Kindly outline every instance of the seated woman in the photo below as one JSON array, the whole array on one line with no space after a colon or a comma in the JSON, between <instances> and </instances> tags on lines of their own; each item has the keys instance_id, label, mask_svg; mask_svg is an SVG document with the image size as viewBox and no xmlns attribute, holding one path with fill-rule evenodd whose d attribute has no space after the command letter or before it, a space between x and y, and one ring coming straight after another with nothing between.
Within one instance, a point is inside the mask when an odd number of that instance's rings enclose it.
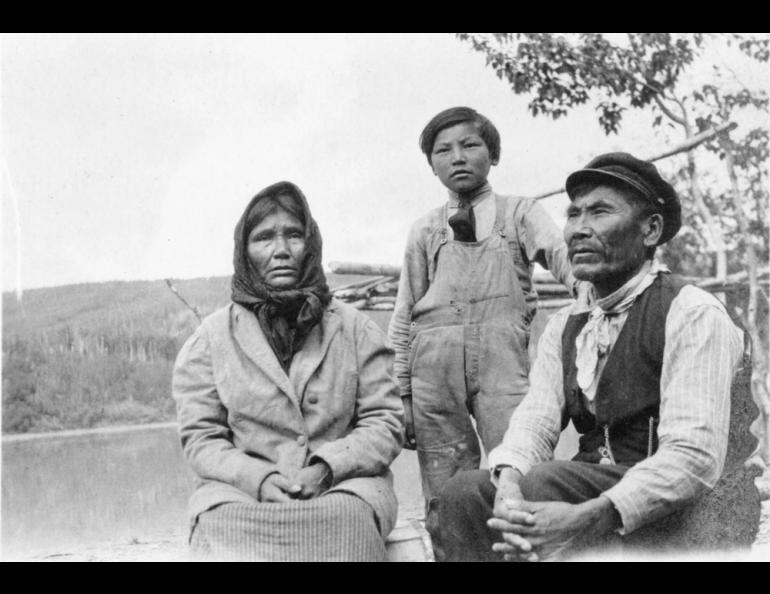
<instances>
[{"instance_id":1,"label":"seated woman","mask_svg":"<svg viewBox=\"0 0 770 594\"><path fill-rule=\"evenodd\" d=\"M400 451L403 440L403 408L392 373L393 354L379 328L365 315L331 297L321 265L321 238L301 189L288 182L279 182L261 191L249 203L235 229L234 267L232 303L207 317L181 350L174 369L173 386L184 453L198 479L190 503L192 552L196 558L283 561L368 561L385 559L384 539L395 524L397 504L388 467Z\"/></svg>"}]
</instances>

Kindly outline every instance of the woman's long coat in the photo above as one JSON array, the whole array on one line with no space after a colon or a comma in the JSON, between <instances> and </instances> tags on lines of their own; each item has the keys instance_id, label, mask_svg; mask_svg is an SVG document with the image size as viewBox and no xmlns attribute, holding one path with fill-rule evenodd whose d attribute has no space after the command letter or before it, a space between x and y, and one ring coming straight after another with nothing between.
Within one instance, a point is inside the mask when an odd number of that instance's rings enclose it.
<instances>
[{"instance_id":1,"label":"woman's long coat","mask_svg":"<svg viewBox=\"0 0 770 594\"><path fill-rule=\"evenodd\" d=\"M183 450L198 479L189 507L192 522L204 511L224 502L255 502L263 479L276 470L289 477L318 457L327 463L333 472L333 490L349 491L372 505L384 536L395 523L397 504L388 467L400 451L403 439L403 409L392 371L393 354L379 328L367 316L334 299L293 359L287 376L264 337L255 314L234 302L207 317L181 350L174 369L173 393L177 406Z\"/></svg>"}]
</instances>

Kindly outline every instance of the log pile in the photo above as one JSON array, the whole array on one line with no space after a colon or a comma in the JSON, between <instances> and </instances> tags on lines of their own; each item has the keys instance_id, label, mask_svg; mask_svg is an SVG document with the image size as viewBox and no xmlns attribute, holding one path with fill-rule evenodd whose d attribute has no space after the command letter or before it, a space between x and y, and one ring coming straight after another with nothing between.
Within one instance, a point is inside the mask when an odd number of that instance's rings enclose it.
<instances>
[{"instance_id":1,"label":"log pile","mask_svg":"<svg viewBox=\"0 0 770 594\"><path fill-rule=\"evenodd\" d=\"M394 308L400 274L400 267L389 265L378 265L363 263L341 262L330 262L329 267L331 272L338 274L359 275L366 275L366 278L335 288L332 292L334 297L350 304L359 309L374 310L390 310ZM571 297L566 288L557 282L550 273L546 272L535 275L533 279L535 288L538 294L541 307L561 307L570 303Z\"/></svg>"},{"instance_id":2,"label":"log pile","mask_svg":"<svg viewBox=\"0 0 770 594\"><path fill-rule=\"evenodd\" d=\"M335 288L332 292L334 297L350 304L359 309L376 310L390 310L394 308L400 274L400 266L345 262L329 262L329 269L336 274L365 275L366 278ZM549 272L543 271L533 275L533 283L538 296L538 306L553 309L568 305L572 299L566 288L555 280ZM690 277L684 279L712 293L725 293L739 290L747 284L747 272L742 272L723 279ZM770 282L770 271L766 268L759 273L760 284L766 288Z\"/></svg>"},{"instance_id":3,"label":"log pile","mask_svg":"<svg viewBox=\"0 0 770 594\"><path fill-rule=\"evenodd\" d=\"M359 309L376 310L393 310L398 286L398 279L391 276L381 276L371 277L336 288L332 292L335 298L339 299Z\"/></svg>"}]
</instances>

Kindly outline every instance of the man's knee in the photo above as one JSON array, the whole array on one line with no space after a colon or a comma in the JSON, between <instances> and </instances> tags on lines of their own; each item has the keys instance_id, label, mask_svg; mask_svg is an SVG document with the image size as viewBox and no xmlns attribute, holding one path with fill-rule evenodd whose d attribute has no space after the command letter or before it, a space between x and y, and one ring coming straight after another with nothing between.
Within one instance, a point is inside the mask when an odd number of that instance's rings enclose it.
<instances>
[{"instance_id":1,"label":"man's knee","mask_svg":"<svg viewBox=\"0 0 770 594\"><path fill-rule=\"evenodd\" d=\"M457 472L447 483L441 494L439 508L441 512L447 512L452 515L458 512L472 508L488 506L489 500L494 501L495 486L491 484L489 470L471 470Z\"/></svg>"},{"instance_id":2,"label":"man's knee","mask_svg":"<svg viewBox=\"0 0 770 594\"><path fill-rule=\"evenodd\" d=\"M492 513L496 489L490 480L489 470L475 470L473 471L460 471L448 481L441 494L439 507L440 533L444 556L441 560L450 561L474 561L497 560L491 551L493 535L485 523Z\"/></svg>"},{"instance_id":3,"label":"man's knee","mask_svg":"<svg viewBox=\"0 0 770 594\"><path fill-rule=\"evenodd\" d=\"M519 486L525 499L529 501L558 501L562 500L561 476L568 468L569 461L551 461L550 462L540 463L533 466L530 470L520 481Z\"/></svg>"}]
</instances>

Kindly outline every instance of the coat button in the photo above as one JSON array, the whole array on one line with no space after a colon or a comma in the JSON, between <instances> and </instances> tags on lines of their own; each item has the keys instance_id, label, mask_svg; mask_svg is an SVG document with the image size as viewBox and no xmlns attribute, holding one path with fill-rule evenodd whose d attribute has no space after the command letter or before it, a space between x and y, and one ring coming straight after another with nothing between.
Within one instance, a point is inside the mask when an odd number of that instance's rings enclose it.
<instances>
[{"instance_id":1,"label":"coat button","mask_svg":"<svg viewBox=\"0 0 770 594\"><path fill-rule=\"evenodd\" d=\"M319 400L318 396L314 394L313 394L308 397L308 403L313 404L317 404Z\"/></svg>"},{"instance_id":2,"label":"coat button","mask_svg":"<svg viewBox=\"0 0 770 594\"><path fill-rule=\"evenodd\" d=\"M304 435L300 435L297 439L297 443L301 446L304 446L306 442L306 439Z\"/></svg>"}]
</instances>

